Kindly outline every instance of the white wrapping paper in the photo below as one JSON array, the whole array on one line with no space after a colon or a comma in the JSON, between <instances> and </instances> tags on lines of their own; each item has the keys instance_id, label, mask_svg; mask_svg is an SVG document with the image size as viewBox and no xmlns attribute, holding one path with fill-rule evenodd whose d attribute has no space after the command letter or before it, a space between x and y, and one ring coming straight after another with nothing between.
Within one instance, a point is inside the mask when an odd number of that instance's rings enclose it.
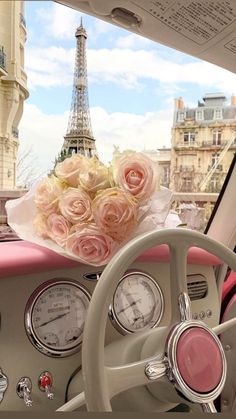
<instances>
[{"instance_id":1,"label":"white wrapping paper","mask_svg":"<svg viewBox=\"0 0 236 419\"><path fill-rule=\"evenodd\" d=\"M37 185L36 183L25 195L18 199L10 200L6 203L6 208L8 216L8 223L21 239L34 243L52 250L65 257L86 263L77 257L67 253L65 250L50 239L43 239L37 235L34 228L33 221L37 213L37 209L34 200L34 196ZM146 204L139 208L139 223L137 227L123 244L141 234L161 228L175 227L181 222L177 214L172 214L170 211L172 192L166 188L162 188L153 194L151 198Z\"/></svg>"}]
</instances>

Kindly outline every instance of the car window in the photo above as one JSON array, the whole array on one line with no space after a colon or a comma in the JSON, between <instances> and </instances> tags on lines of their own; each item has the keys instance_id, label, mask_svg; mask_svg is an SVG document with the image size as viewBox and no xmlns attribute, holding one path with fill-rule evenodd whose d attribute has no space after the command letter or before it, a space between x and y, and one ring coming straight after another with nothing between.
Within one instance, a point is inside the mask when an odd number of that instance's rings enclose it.
<instances>
[{"instance_id":1,"label":"car window","mask_svg":"<svg viewBox=\"0 0 236 419\"><path fill-rule=\"evenodd\" d=\"M57 3L45 1L25 2L25 8L19 9L19 47L18 64L27 91L24 95L24 110L21 118L16 117L11 127L11 137L16 143L13 169L9 167L2 175L0 218L1 216L0 238L5 241L14 236L7 224L4 206L8 195L2 190L9 190L9 199L21 196L39 179L52 171L64 143L64 138L72 123L74 70L76 54L76 29L81 26L86 32L86 54L88 99L87 108L90 115L91 130L99 157L105 164L110 161L113 153L129 149L145 152L158 164L160 184L173 192L172 212L178 215L182 224L190 228L203 231L211 214L236 149L236 96L234 90L236 76L221 68L159 44ZM9 51L9 34L0 39L0 84L10 70Z\"/></svg>"}]
</instances>

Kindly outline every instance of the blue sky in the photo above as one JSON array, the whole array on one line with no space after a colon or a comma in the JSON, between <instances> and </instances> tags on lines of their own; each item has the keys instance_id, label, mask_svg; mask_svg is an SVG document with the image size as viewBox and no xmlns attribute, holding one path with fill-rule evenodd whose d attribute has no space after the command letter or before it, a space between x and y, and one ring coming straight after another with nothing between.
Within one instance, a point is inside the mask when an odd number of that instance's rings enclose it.
<instances>
[{"instance_id":1,"label":"blue sky","mask_svg":"<svg viewBox=\"0 0 236 419\"><path fill-rule=\"evenodd\" d=\"M119 145L121 149L132 148L137 150L152 149L170 145L174 98L182 96L186 105L193 106L207 92L224 92L228 98L235 92L236 76L211 64L206 63L96 19L53 2L45 1L26 1L27 42L25 46L25 61L30 97L26 102L24 112L20 126L21 150L32 147L36 156L39 172L49 171L62 145L67 126L68 116L71 103L75 50L75 31L80 22L80 17L83 16L83 24L88 33L87 46L87 63L89 86L89 99L93 132L96 139L98 152L104 162L110 161L114 145Z\"/></svg>"}]
</instances>

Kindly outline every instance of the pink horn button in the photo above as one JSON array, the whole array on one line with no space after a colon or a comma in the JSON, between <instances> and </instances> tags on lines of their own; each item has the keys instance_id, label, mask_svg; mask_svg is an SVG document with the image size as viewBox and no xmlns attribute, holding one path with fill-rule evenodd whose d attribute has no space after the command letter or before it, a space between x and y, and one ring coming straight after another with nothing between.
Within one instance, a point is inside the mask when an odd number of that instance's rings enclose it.
<instances>
[{"instance_id":1,"label":"pink horn button","mask_svg":"<svg viewBox=\"0 0 236 419\"><path fill-rule=\"evenodd\" d=\"M200 393L208 393L214 390L221 380L223 369L223 361L219 346L209 332L202 328L196 327L192 327L183 332L177 344L176 357L178 368L181 376L185 383L193 390Z\"/></svg>"}]
</instances>

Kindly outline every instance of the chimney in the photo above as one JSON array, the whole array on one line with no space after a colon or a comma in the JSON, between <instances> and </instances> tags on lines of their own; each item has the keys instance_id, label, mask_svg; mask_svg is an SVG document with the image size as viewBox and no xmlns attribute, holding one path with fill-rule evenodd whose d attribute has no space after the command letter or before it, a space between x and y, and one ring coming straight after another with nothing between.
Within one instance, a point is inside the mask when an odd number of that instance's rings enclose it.
<instances>
[{"instance_id":1,"label":"chimney","mask_svg":"<svg viewBox=\"0 0 236 419\"><path fill-rule=\"evenodd\" d=\"M231 106L236 106L236 96L234 95L232 95L231 98Z\"/></svg>"},{"instance_id":2,"label":"chimney","mask_svg":"<svg viewBox=\"0 0 236 419\"><path fill-rule=\"evenodd\" d=\"M183 97L178 97L180 98L176 98L174 99L175 109L179 110L177 109L184 109L185 105L184 106L184 102L182 98Z\"/></svg>"}]
</instances>

